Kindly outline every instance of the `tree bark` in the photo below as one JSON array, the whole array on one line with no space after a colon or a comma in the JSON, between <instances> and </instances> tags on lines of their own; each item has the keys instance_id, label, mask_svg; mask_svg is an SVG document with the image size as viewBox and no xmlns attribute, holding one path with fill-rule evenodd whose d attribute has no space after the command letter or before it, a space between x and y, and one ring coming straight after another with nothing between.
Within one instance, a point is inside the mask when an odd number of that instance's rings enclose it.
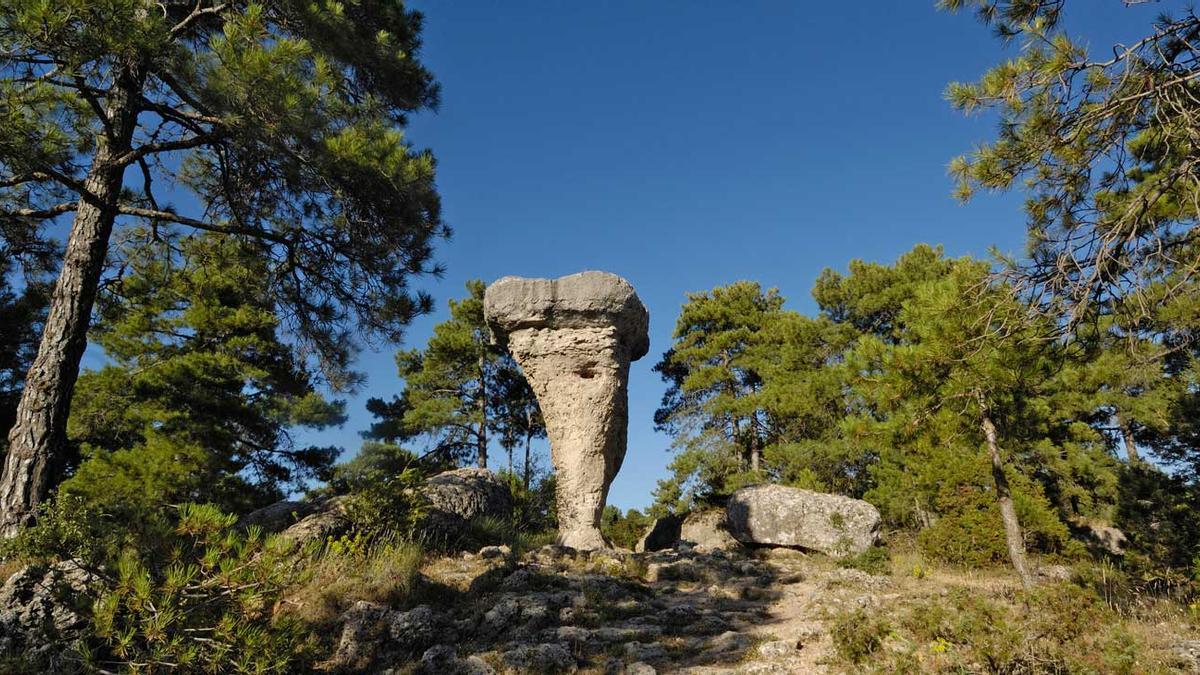
<instances>
[{"instance_id":1,"label":"tree bark","mask_svg":"<svg viewBox=\"0 0 1200 675\"><path fill-rule=\"evenodd\" d=\"M997 435L995 425L988 414L984 413L982 420L982 427L991 461L992 472L1001 514L1005 530L1006 542L1011 562L1018 575L1025 590L1032 590L1033 580L1028 568L1024 543L1020 524L1016 514L1010 487L1004 472L1003 462L997 442Z\"/></svg>"},{"instance_id":2,"label":"tree bark","mask_svg":"<svg viewBox=\"0 0 1200 675\"><path fill-rule=\"evenodd\" d=\"M486 353L481 353L478 360L479 376L479 399L477 404L479 408L480 420L477 438L477 454L478 468L487 469L487 398L486 375Z\"/></svg>"},{"instance_id":3,"label":"tree bark","mask_svg":"<svg viewBox=\"0 0 1200 675\"><path fill-rule=\"evenodd\" d=\"M1118 410L1116 414L1116 420L1120 429L1124 446L1129 464L1137 464L1140 460L1140 456L1136 444L1131 426L1128 421L1124 419Z\"/></svg>"},{"instance_id":4,"label":"tree bark","mask_svg":"<svg viewBox=\"0 0 1200 675\"><path fill-rule=\"evenodd\" d=\"M60 475L67 440L66 427L73 390L86 344L91 314L115 219L124 172L128 162L119 159L130 151L138 111L136 107L144 78L139 65L118 66L106 105L107 129L99 135L95 153L79 200L64 255L60 274L54 287L38 353L30 369L8 438L8 448L0 481L0 537L11 537L32 519L39 503L44 500Z\"/></svg>"},{"instance_id":5,"label":"tree bark","mask_svg":"<svg viewBox=\"0 0 1200 675\"><path fill-rule=\"evenodd\" d=\"M529 488L529 444L533 442L533 432L526 431L526 465L524 465L524 470L522 478L527 491Z\"/></svg>"}]
</instances>

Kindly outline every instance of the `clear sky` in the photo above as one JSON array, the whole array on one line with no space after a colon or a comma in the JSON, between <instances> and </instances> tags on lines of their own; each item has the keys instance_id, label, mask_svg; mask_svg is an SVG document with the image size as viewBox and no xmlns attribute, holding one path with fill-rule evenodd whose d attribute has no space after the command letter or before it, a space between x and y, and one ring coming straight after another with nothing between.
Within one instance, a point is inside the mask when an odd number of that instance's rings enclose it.
<instances>
[{"instance_id":1,"label":"clear sky","mask_svg":"<svg viewBox=\"0 0 1200 675\"><path fill-rule=\"evenodd\" d=\"M427 16L423 59L444 85L441 110L414 117L408 137L436 153L446 218L456 235L439 249L447 276L418 282L437 297L439 311L413 324L406 345L421 345L470 277L491 281L506 274L553 277L588 269L610 270L630 280L651 312L651 353L631 369L629 451L609 498L621 508L645 507L670 458L668 438L653 431L652 416L665 387L650 369L666 348L684 295L747 278L781 290L791 308L812 313L811 284L825 266L843 270L852 258L889 262L918 242L943 244L950 255L985 255L990 245L1019 254L1024 236L1018 196L982 196L966 206L954 202L945 168L949 159L993 135L992 120L960 116L941 97L950 80L971 80L1010 52L969 16L938 13L930 0L859 2L493 2L411 2ZM341 429L302 435L302 439L356 450L370 418L362 406L369 396L389 397L402 387L388 350L364 353L359 366L370 377L364 390L349 399L350 421ZM1069 18L1095 35L1116 38L1124 26L1143 33L1163 4L1124 8L1119 0L1092 0L1067 6L1090 14Z\"/></svg>"}]
</instances>

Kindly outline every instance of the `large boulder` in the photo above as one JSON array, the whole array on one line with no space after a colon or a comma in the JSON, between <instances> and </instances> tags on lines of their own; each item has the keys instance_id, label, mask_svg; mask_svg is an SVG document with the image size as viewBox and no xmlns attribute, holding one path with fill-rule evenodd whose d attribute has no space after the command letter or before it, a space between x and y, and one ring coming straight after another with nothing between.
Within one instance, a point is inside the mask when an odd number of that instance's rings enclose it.
<instances>
[{"instance_id":1,"label":"large boulder","mask_svg":"<svg viewBox=\"0 0 1200 675\"><path fill-rule=\"evenodd\" d=\"M606 272L585 272L556 279L501 278L485 290L484 315L497 343L506 346L522 368L537 397L546 424L557 481L556 499L560 529L559 544L579 549L608 548L599 526L609 487L622 463L627 446L629 364L648 353L648 312L627 280Z\"/></svg>"},{"instance_id":2,"label":"large boulder","mask_svg":"<svg viewBox=\"0 0 1200 675\"><path fill-rule=\"evenodd\" d=\"M68 661L79 659L71 653L87 624L85 609L92 603L94 591L98 588L99 578L73 561L68 560L46 565L27 565L8 578L0 589L0 655L21 655L30 663L39 663L53 669L68 666Z\"/></svg>"},{"instance_id":3,"label":"large boulder","mask_svg":"<svg viewBox=\"0 0 1200 675\"><path fill-rule=\"evenodd\" d=\"M448 524L465 524L477 518L488 516L506 519L513 511L513 500L509 486L492 472L486 469L474 468L462 468L441 473L429 478L420 490L428 501L433 516Z\"/></svg>"},{"instance_id":4,"label":"large boulder","mask_svg":"<svg viewBox=\"0 0 1200 675\"><path fill-rule=\"evenodd\" d=\"M314 507L304 511L305 515L281 532L281 536L302 546L311 542L322 542L331 537L338 537L350 528L351 522L346 510L348 496L342 495L315 502Z\"/></svg>"},{"instance_id":5,"label":"large boulder","mask_svg":"<svg viewBox=\"0 0 1200 675\"><path fill-rule=\"evenodd\" d=\"M670 515L655 519L642 537L635 545L634 552L651 552L658 551L673 547L679 541L682 522L682 517L675 515Z\"/></svg>"},{"instance_id":6,"label":"large boulder","mask_svg":"<svg viewBox=\"0 0 1200 675\"><path fill-rule=\"evenodd\" d=\"M449 541L464 534L470 521L483 516L506 518L511 515L513 508L512 494L507 484L490 471L476 468L464 468L444 472L429 478L418 490L428 503L431 532ZM249 513L238 522L244 527L258 525L267 533L277 533L299 545L339 536L347 531L352 525L347 509L351 499L348 494L305 502L280 502Z\"/></svg>"},{"instance_id":7,"label":"large boulder","mask_svg":"<svg viewBox=\"0 0 1200 675\"><path fill-rule=\"evenodd\" d=\"M271 534L281 532L308 516L323 510L325 506L325 500L301 501L295 501L285 500L260 508L241 517L237 523L240 528L259 527L264 533Z\"/></svg>"},{"instance_id":8,"label":"large boulder","mask_svg":"<svg viewBox=\"0 0 1200 675\"><path fill-rule=\"evenodd\" d=\"M708 552L718 550L730 550L740 548L741 544L733 537L728 528L726 511L719 509L708 509L689 513L680 526L679 540L688 544L703 552Z\"/></svg>"},{"instance_id":9,"label":"large boulder","mask_svg":"<svg viewBox=\"0 0 1200 675\"><path fill-rule=\"evenodd\" d=\"M878 510L867 502L847 497L776 485L759 485L740 489L731 496L726 509L728 526L732 535L742 543L806 548L835 556L853 555L865 551L877 541L881 520Z\"/></svg>"}]
</instances>

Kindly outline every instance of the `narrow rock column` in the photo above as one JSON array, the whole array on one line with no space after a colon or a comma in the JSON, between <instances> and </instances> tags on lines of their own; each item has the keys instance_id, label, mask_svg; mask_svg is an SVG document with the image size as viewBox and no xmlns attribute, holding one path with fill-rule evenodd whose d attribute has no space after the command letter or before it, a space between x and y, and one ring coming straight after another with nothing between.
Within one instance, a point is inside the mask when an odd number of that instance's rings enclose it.
<instances>
[{"instance_id":1,"label":"narrow rock column","mask_svg":"<svg viewBox=\"0 0 1200 675\"><path fill-rule=\"evenodd\" d=\"M560 544L583 550L609 547L598 529L609 488L622 463L627 448L628 398L627 391L629 364L648 352L648 312L627 280L606 272L585 272L553 280L505 277L490 285L485 294L484 312L497 343L506 345L522 368L539 401L551 446L551 453L556 472Z\"/></svg>"}]
</instances>

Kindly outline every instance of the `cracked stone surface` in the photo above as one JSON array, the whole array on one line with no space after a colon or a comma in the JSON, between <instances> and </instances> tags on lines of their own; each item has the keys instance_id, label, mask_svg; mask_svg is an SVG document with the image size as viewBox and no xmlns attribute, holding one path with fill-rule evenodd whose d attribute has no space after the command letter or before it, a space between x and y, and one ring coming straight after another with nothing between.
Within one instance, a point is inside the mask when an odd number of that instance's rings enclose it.
<instances>
[{"instance_id":1,"label":"cracked stone surface","mask_svg":"<svg viewBox=\"0 0 1200 675\"><path fill-rule=\"evenodd\" d=\"M648 313L630 283L612 273L589 271L554 279L501 278L486 289L484 304L485 315L497 344L505 344L524 371L538 399L546 425L558 483L556 498L560 523L559 544L587 551L610 547L599 531L600 519L610 485L622 463L627 446L629 364L648 353Z\"/></svg>"}]
</instances>

